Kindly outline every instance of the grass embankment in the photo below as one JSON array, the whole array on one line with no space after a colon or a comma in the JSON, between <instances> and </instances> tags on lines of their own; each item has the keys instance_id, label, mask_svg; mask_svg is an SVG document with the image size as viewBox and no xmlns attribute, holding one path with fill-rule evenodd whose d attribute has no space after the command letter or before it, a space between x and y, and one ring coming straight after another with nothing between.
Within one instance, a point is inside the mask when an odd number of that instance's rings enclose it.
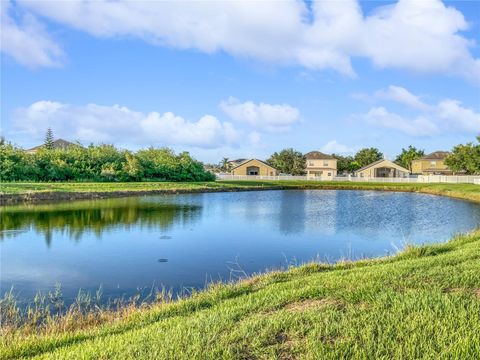
<instances>
[{"instance_id":1,"label":"grass embankment","mask_svg":"<svg viewBox=\"0 0 480 360\"><path fill-rule=\"evenodd\" d=\"M75 313L49 321L41 327L2 328L0 354L1 359L26 357L53 358L184 359L283 359L308 358L312 359L365 358L475 358L480 352L480 230L471 234L460 236L445 244L411 248L392 258L341 263L334 265L310 264L284 272L274 272L229 285L216 285L189 298L174 302L151 304L142 308L126 307L116 311L101 311L85 314ZM8 194L30 191L41 192L144 191L161 189L170 191L237 190L265 188L324 188L411 191L450 196L480 201L479 185L451 184L395 184L303 182L230 182L209 183L132 183L2 184L2 190Z\"/></svg>"},{"instance_id":2,"label":"grass embankment","mask_svg":"<svg viewBox=\"0 0 480 360\"><path fill-rule=\"evenodd\" d=\"M88 321L68 324L60 321L35 334L27 335L21 331L2 335L0 358L35 357L46 359L99 359L317 359L364 358L405 359L476 358L480 351L480 230L471 234L460 236L444 244L410 248L396 256L382 259L340 263L335 265L310 264L284 272L276 272L252 278L236 284L215 286L190 298L171 303L155 304L145 309L126 311L100 325L88 325Z\"/></svg>"},{"instance_id":3,"label":"grass embankment","mask_svg":"<svg viewBox=\"0 0 480 360\"><path fill-rule=\"evenodd\" d=\"M270 189L344 189L379 190L418 192L449 196L469 200L480 201L480 186L472 184L439 184L405 183L375 183L296 181L218 181L214 182L197 182L185 183L163 182L97 183L0 183L0 203L24 201L66 200L75 199L98 198L132 195L189 192L234 191Z\"/></svg>"}]
</instances>

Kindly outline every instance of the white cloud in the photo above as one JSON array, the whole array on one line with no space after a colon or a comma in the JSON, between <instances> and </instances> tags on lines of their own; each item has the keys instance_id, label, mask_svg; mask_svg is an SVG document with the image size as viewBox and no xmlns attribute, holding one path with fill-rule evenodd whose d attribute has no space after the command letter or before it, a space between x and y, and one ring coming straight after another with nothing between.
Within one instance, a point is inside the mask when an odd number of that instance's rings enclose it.
<instances>
[{"instance_id":1,"label":"white cloud","mask_svg":"<svg viewBox=\"0 0 480 360\"><path fill-rule=\"evenodd\" d=\"M343 144L338 143L336 140L331 140L333 141L330 141L322 147L319 149L323 152L333 154L331 153L340 154L349 154L354 152L354 149Z\"/></svg>"},{"instance_id":2,"label":"white cloud","mask_svg":"<svg viewBox=\"0 0 480 360\"><path fill-rule=\"evenodd\" d=\"M412 108L425 111L429 109L429 105L425 103L417 96L402 87L390 85L387 89L380 90L375 93L375 98L394 101Z\"/></svg>"},{"instance_id":3,"label":"white cloud","mask_svg":"<svg viewBox=\"0 0 480 360\"><path fill-rule=\"evenodd\" d=\"M255 103L251 101L241 102L237 99L230 97L229 99L220 103L220 109L232 119L239 122L243 122L255 127L268 130L269 131L284 131L289 129L291 125L297 123L300 119L300 113L298 109L287 104L279 104Z\"/></svg>"},{"instance_id":4,"label":"white cloud","mask_svg":"<svg viewBox=\"0 0 480 360\"><path fill-rule=\"evenodd\" d=\"M230 122L220 122L215 116L205 115L195 122L191 122L170 112L162 114L155 112L144 114L119 105L107 106L92 104L84 106L76 106L50 101L38 101L27 107L17 109L13 115L13 122L17 130L34 139L41 139L48 127L54 128L55 136L78 140L85 143L96 142L107 142L135 144L144 146L152 144L159 145L177 145L207 148L214 148L237 144L241 135Z\"/></svg>"},{"instance_id":5,"label":"white cloud","mask_svg":"<svg viewBox=\"0 0 480 360\"><path fill-rule=\"evenodd\" d=\"M444 121L444 125L450 129L457 130L457 129L476 134L480 134L480 114L469 108L462 106L460 102L456 100L443 100L437 106L436 111L438 118Z\"/></svg>"},{"instance_id":6,"label":"white cloud","mask_svg":"<svg viewBox=\"0 0 480 360\"><path fill-rule=\"evenodd\" d=\"M393 130L399 131L411 136L430 136L435 134L439 131L437 127L434 123L422 116L419 116L412 119L403 117L397 114L388 111L382 107L374 107L367 113L361 116L368 124Z\"/></svg>"},{"instance_id":7,"label":"white cloud","mask_svg":"<svg viewBox=\"0 0 480 360\"><path fill-rule=\"evenodd\" d=\"M248 139L250 144L257 147L261 145L262 145L262 140L261 135L259 132L253 131L248 134Z\"/></svg>"},{"instance_id":8,"label":"white cloud","mask_svg":"<svg viewBox=\"0 0 480 360\"><path fill-rule=\"evenodd\" d=\"M186 3L158 1L111 1L107 0L47 1L18 0L18 4L40 15L99 37L136 37L153 44L183 49L195 49L208 53L223 51L232 55L285 65L298 65L314 70L331 69L350 76L356 76L350 60L355 57L369 58L377 67L406 69L428 73L450 73L480 82L480 59L476 59L469 50L475 42L462 36L461 32L468 29L468 25L462 13L451 6L446 6L439 0L401 0L391 5L377 7L375 12L366 16L356 0L332 1L315 1L309 10L304 1L253 1L193 2Z\"/></svg>"},{"instance_id":9,"label":"white cloud","mask_svg":"<svg viewBox=\"0 0 480 360\"><path fill-rule=\"evenodd\" d=\"M473 42L461 36L460 32L468 29L468 24L461 12L452 7L448 7L438 0L419 1L411 0L400 0L396 4L379 7L375 14L365 19L364 33L361 38L364 53L379 67L387 67L406 68L420 72L435 73L449 72L466 78L473 77L475 81L480 82L480 60L473 57L469 49L473 44Z\"/></svg>"},{"instance_id":10,"label":"white cloud","mask_svg":"<svg viewBox=\"0 0 480 360\"><path fill-rule=\"evenodd\" d=\"M64 55L59 45L56 44L46 32L41 23L31 14L27 13L23 15L21 21L16 21L11 15L11 4L7 1L0 1L0 8L1 12L0 17L1 26L0 39L0 51L14 58L19 63L32 68L39 67L53 67L61 65Z\"/></svg>"},{"instance_id":11,"label":"white cloud","mask_svg":"<svg viewBox=\"0 0 480 360\"><path fill-rule=\"evenodd\" d=\"M364 100L374 99L388 100L396 102L405 106L408 108L417 110L418 114L413 118L405 117L395 113L390 112L383 107L374 107L366 114L354 117L359 117L371 125L392 129L414 136L427 136L439 133L455 132L460 133L476 134L480 133L480 114L474 110L464 106L458 100L446 99L434 104L427 103L421 100L419 96L413 94L403 87L395 86L389 86L388 88L377 91L371 96L364 94L361 96L354 95L357 99Z\"/></svg>"},{"instance_id":12,"label":"white cloud","mask_svg":"<svg viewBox=\"0 0 480 360\"><path fill-rule=\"evenodd\" d=\"M163 114L152 112L140 121L140 126L144 134L153 139L158 139L169 144L179 145L195 146L208 148L211 147L217 147L224 144L232 144L238 142L238 135L232 124L227 122L221 123L216 117L209 115L202 116L197 122L188 122L184 119L170 112Z\"/></svg>"}]
</instances>

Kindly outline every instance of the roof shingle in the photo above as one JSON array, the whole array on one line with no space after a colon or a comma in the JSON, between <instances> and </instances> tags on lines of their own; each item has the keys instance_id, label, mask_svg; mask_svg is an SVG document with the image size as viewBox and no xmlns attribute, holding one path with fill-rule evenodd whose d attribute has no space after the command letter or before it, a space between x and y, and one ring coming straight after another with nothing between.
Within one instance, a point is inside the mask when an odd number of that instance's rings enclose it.
<instances>
[{"instance_id":1,"label":"roof shingle","mask_svg":"<svg viewBox=\"0 0 480 360\"><path fill-rule=\"evenodd\" d=\"M438 151L431 153L420 158L419 160L442 160L446 158L450 153L446 151Z\"/></svg>"}]
</instances>

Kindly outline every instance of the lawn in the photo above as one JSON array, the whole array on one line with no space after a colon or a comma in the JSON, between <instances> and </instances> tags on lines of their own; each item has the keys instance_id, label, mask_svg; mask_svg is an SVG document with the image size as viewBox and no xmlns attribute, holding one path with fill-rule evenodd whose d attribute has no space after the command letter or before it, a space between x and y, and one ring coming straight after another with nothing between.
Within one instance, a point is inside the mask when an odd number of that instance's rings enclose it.
<instances>
[{"instance_id":1,"label":"lawn","mask_svg":"<svg viewBox=\"0 0 480 360\"><path fill-rule=\"evenodd\" d=\"M190 182L186 183L166 182L102 182L39 182L29 183L17 182L5 183L0 183L0 194L22 194L42 192L105 192L128 191L172 190L181 189L189 190L190 189L204 189L229 187L231 185L214 182Z\"/></svg>"},{"instance_id":2,"label":"lawn","mask_svg":"<svg viewBox=\"0 0 480 360\"><path fill-rule=\"evenodd\" d=\"M252 278L236 284L214 286L208 290L176 302L156 304L146 309L133 310L100 325L80 325L50 324L47 330L28 335L18 332L3 334L0 358L36 357L44 359L317 359L363 358L406 359L420 358L431 359L451 358L474 359L480 352L480 231L454 238L448 243L408 249L395 257L355 262L345 262L334 265L312 264L292 269L287 272L274 272Z\"/></svg>"}]
</instances>

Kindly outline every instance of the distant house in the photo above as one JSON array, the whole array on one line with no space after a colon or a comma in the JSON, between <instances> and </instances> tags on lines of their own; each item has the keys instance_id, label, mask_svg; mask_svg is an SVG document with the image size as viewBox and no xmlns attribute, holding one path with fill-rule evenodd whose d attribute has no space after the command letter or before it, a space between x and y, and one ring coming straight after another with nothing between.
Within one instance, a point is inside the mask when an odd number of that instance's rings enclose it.
<instances>
[{"instance_id":1,"label":"distant house","mask_svg":"<svg viewBox=\"0 0 480 360\"><path fill-rule=\"evenodd\" d=\"M229 168L233 168L241 164L247 160L249 159L239 158L241 159L237 159L228 161L228 164Z\"/></svg>"},{"instance_id":2,"label":"distant house","mask_svg":"<svg viewBox=\"0 0 480 360\"><path fill-rule=\"evenodd\" d=\"M260 160L256 159L250 159L244 161L236 166L232 168L231 173L233 175L251 175L272 176L276 176L280 173L278 170L266 163Z\"/></svg>"},{"instance_id":3,"label":"distant house","mask_svg":"<svg viewBox=\"0 0 480 360\"><path fill-rule=\"evenodd\" d=\"M416 174L429 175L452 175L453 172L444 162L446 158L450 153L445 151L437 151L422 157L416 160L412 161L412 173Z\"/></svg>"},{"instance_id":4,"label":"distant house","mask_svg":"<svg viewBox=\"0 0 480 360\"><path fill-rule=\"evenodd\" d=\"M389 160L381 159L370 164L355 171L355 175L358 177L379 177L396 178L407 177L409 174L409 170Z\"/></svg>"},{"instance_id":5,"label":"distant house","mask_svg":"<svg viewBox=\"0 0 480 360\"><path fill-rule=\"evenodd\" d=\"M53 141L53 149L66 149L72 147L82 147L81 145L67 141L63 139L57 139ZM39 150L43 148L44 148L44 144L37 146L30 149L26 150L27 153L35 153Z\"/></svg>"},{"instance_id":6,"label":"distant house","mask_svg":"<svg viewBox=\"0 0 480 360\"><path fill-rule=\"evenodd\" d=\"M334 178L337 174L337 159L331 155L325 154L321 152L317 151L312 151L306 154L305 153L306 163L306 172L307 178Z\"/></svg>"}]
</instances>

